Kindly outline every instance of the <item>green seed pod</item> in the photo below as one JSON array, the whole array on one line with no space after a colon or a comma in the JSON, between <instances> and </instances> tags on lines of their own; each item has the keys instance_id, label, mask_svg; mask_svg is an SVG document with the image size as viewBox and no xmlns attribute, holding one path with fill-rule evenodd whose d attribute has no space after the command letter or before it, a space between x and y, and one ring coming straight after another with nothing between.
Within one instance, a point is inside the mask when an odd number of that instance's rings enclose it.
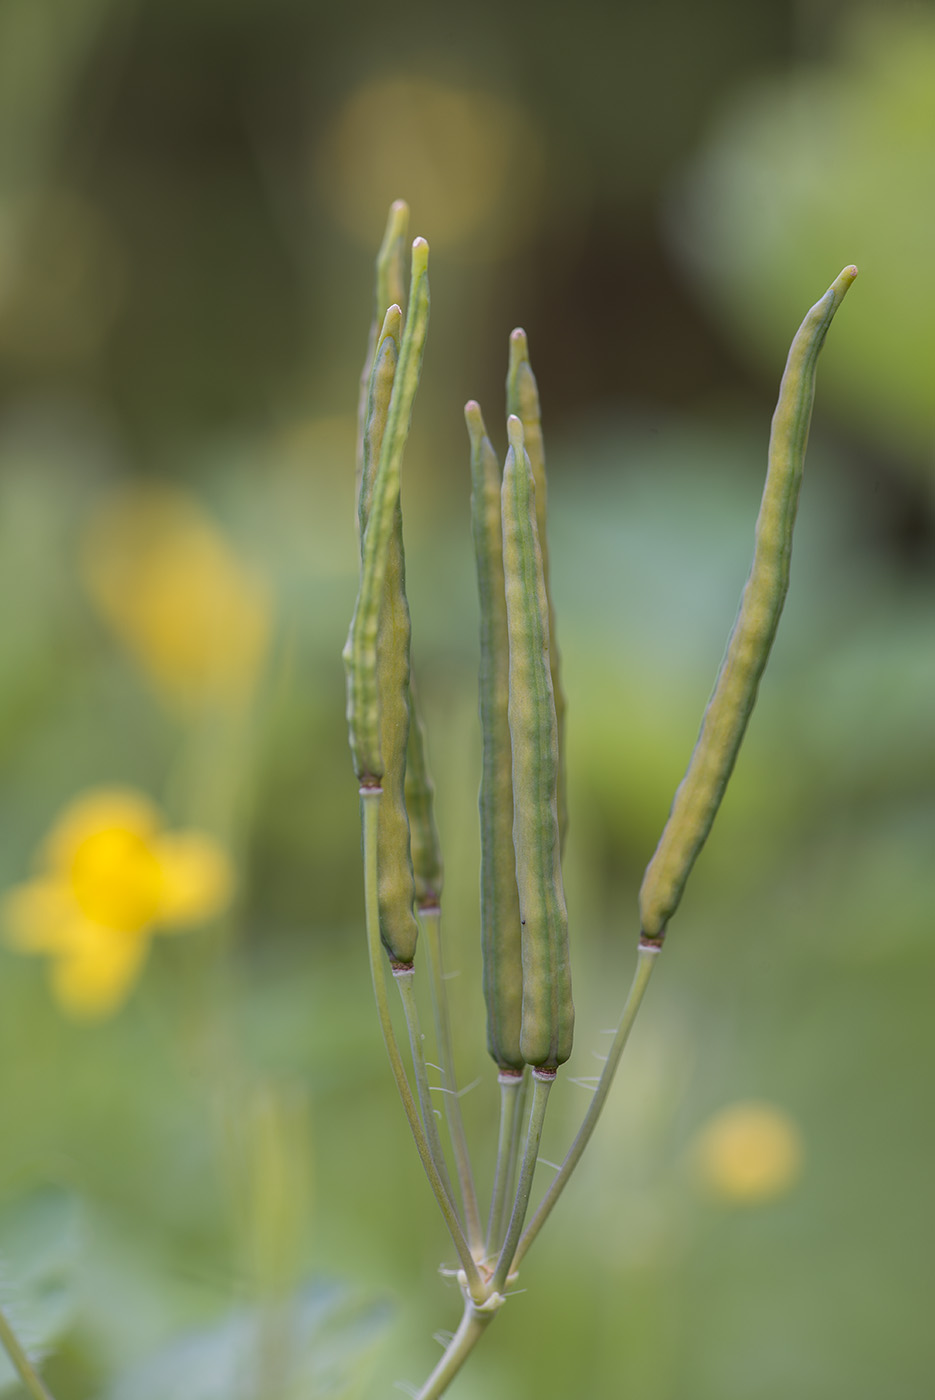
<instances>
[{"instance_id":1,"label":"green seed pod","mask_svg":"<svg viewBox=\"0 0 935 1400\"><path fill-rule=\"evenodd\" d=\"M361 550L372 497L374 480L379 460L399 354L402 314L399 305L391 305L386 312L376 345L369 381L363 423L361 471L358 482L358 532Z\"/></svg>"},{"instance_id":2,"label":"green seed pod","mask_svg":"<svg viewBox=\"0 0 935 1400\"><path fill-rule=\"evenodd\" d=\"M413 911L414 875L410 853L410 833L404 796L407 738L411 729L409 696L411 624L405 590L401 513L398 507L390 542L377 637L380 743L385 768L378 820L378 898L381 938L395 964L411 964L416 944L417 926ZM369 385L358 508L360 536L364 540L372 497L374 478L383 440L397 364L401 316L399 306L392 306L387 312L377 341Z\"/></svg>"},{"instance_id":3,"label":"green seed pod","mask_svg":"<svg viewBox=\"0 0 935 1400\"><path fill-rule=\"evenodd\" d=\"M389 545L377 642L380 742L384 765L378 824L378 895L381 939L396 967L411 966L415 955L418 927L413 909L415 894L409 820L405 797L406 763L410 729L410 615L406 596L401 513L398 503Z\"/></svg>"},{"instance_id":4,"label":"green seed pod","mask_svg":"<svg viewBox=\"0 0 935 1400\"><path fill-rule=\"evenodd\" d=\"M778 625L788 585L792 537L814 395L817 360L831 321L858 270L848 266L807 314L792 342L771 427L768 471L757 522L753 562L721 669L703 718L698 739L657 848L647 868L640 892L641 935L652 942L660 940L681 898L690 870L709 832L735 762Z\"/></svg>"},{"instance_id":5,"label":"green seed pod","mask_svg":"<svg viewBox=\"0 0 935 1400\"><path fill-rule=\"evenodd\" d=\"M383 239L375 263L374 306L369 335L367 352L361 375L358 408L357 485L359 497L363 460L363 445L370 381L375 352L380 338L379 332L388 307L394 304L402 306L404 291L404 255L409 216L409 206L403 201L396 201L390 208Z\"/></svg>"},{"instance_id":6,"label":"green seed pod","mask_svg":"<svg viewBox=\"0 0 935 1400\"><path fill-rule=\"evenodd\" d=\"M500 463L488 437L479 405L471 400L464 409L471 444L472 516L480 609L480 660L479 701L483 755L479 800L481 851L481 930L484 994L487 1007L487 1043L489 1052L501 1070L522 1070L525 1063L520 1046L523 991L521 928L513 837L512 755L509 722L509 639L504 582Z\"/></svg>"},{"instance_id":7,"label":"green seed pod","mask_svg":"<svg viewBox=\"0 0 935 1400\"><path fill-rule=\"evenodd\" d=\"M344 656L347 679L347 719L355 771L362 786L379 786L385 769L380 740L377 635L386 574L399 503L401 463L409 430L413 402L420 375L429 312L428 245L421 237L413 243L409 304L399 355L362 546L362 564L360 588Z\"/></svg>"},{"instance_id":8,"label":"green seed pod","mask_svg":"<svg viewBox=\"0 0 935 1400\"><path fill-rule=\"evenodd\" d=\"M440 906L443 881L443 864L440 842L434 815L434 784L428 767L425 731L410 676L410 722L405 782L405 800L411 828L411 851L414 874L416 907L422 912Z\"/></svg>"},{"instance_id":9,"label":"green seed pod","mask_svg":"<svg viewBox=\"0 0 935 1400\"><path fill-rule=\"evenodd\" d=\"M525 1061L538 1068L553 1069L569 1057L572 1046L574 1015L571 993L567 919L561 872L556 796L558 768L557 726L550 669L548 607L536 519L535 486L520 419L512 414L508 421L510 447L506 458L501 496L505 590L509 635L509 727L511 735L514 813L513 834L522 931L523 993L521 1048Z\"/></svg>"},{"instance_id":10,"label":"green seed pod","mask_svg":"<svg viewBox=\"0 0 935 1400\"><path fill-rule=\"evenodd\" d=\"M547 517L547 489L544 448L538 387L529 359L527 338L524 330L517 328L511 333L507 382L507 413L517 415L523 426L526 451L530 460L535 486L537 526L547 601L550 645L550 668L556 716L558 748L557 802L561 847L564 851L567 821L565 758L565 721L566 703L560 677L560 655L557 645L554 608L551 596L549 558L546 523Z\"/></svg>"}]
</instances>

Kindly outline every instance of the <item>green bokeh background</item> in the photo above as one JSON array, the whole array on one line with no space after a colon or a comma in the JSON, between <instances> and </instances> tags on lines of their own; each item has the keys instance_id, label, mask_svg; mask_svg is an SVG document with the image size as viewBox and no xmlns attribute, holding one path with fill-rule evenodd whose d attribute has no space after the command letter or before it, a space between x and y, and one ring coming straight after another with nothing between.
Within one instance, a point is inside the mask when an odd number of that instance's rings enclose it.
<instances>
[{"instance_id":1,"label":"green bokeh background","mask_svg":"<svg viewBox=\"0 0 935 1400\"><path fill-rule=\"evenodd\" d=\"M783 351L803 313L848 261L862 269L824 350L788 608L740 764L677 918L601 1130L496 1326L451 1392L456 1397L634 1396L634 1400L916 1400L931 1387L935 1021L935 258L935 16L931 4L856 6L841 0L662 0L656 5L325 6L317 0L5 0L0 23L0 882L19 882L61 805L94 784L134 784L164 805L173 823L209 825L237 849L240 898L222 927L156 943L143 981L113 1020L87 1028L62 1019L39 964L0 949L0 1301L36 1340L53 1339L46 1373L57 1400L193 1400L388 1395L395 1379L421 1380L439 1354L431 1333L457 1323L457 1291L435 1273L446 1244L397 1105L373 1013L363 940L357 800L345 742L340 652L354 600L353 413L370 309L371 262L389 197L405 196L433 250L433 320L403 488L415 651L439 795L453 1004L465 1111L484 1190L494 1155L495 1075L485 1055L477 944L477 650L462 402L476 396L498 423L509 329L526 326L542 392L550 469L550 546L569 705L569 898L579 1027L572 1074L587 1076L620 1007L635 953L637 887L688 756L745 575ZM135 478L171 482L193 494L276 597L274 645L249 721L235 733L168 710L95 611L78 570L85 522L112 487ZM770 1101L796 1121L806 1147L802 1177L782 1198L749 1206L712 1201L693 1168L695 1136L714 1112L746 1098ZM290 1285L302 1291L290 1326L304 1368L292 1382L251 1374L253 1308ZM565 1077L555 1091L543 1155L561 1157L586 1099ZM364 91L371 126L350 128L347 112Z\"/></svg>"}]
</instances>

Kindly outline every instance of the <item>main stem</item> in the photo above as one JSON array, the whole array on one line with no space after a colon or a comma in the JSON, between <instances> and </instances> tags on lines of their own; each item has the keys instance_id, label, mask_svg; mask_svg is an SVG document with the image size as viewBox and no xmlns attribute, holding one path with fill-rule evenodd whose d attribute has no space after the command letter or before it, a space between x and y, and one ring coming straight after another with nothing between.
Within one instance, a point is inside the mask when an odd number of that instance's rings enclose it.
<instances>
[{"instance_id":1,"label":"main stem","mask_svg":"<svg viewBox=\"0 0 935 1400\"><path fill-rule=\"evenodd\" d=\"M495 1315L497 1309L479 1310L468 1298L465 1302L465 1310L457 1331L438 1364L416 1395L414 1400L434 1400L443 1395Z\"/></svg>"},{"instance_id":2,"label":"main stem","mask_svg":"<svg viewBox=\"0 0 935 1400\"><path fill-rule=\"evenodd\" d=\"M467 1238L473 1253L478 1256L484 1245L477 1196L458 1094L447 995L445 986L441 936L441 910L435 907L422 909L420 913L429 958L438 1051L446 1091L444 1095L445 1109L463 1208Z\"/></svg>"},{"instance_id":3,"label":"main stem","mask_svg":"<svg viewBox=\"0 0 935 1400\"><path fill-rule=\"evenodd\" d=\"M517 1268L551 1212L582 1155L597 1123L647 986L660 949L658 944L641 943L634 977L608 1057L586 1115L570 1149L519 1242L512 1268Z\"/></svg>"},{"instance_id":4,"label":"main stem","mask_svg":"<svg viewBox=\"0 0 935 1400\"><path fill-rule=\"evenodd\" d=\"M4 1313L0 1310L0 1341L30 1396L35 1400L53 1400L51 1393L46 1388L16 1336Z\"/></svg>"},{"instance_id":5,"label":"main stem","mask_svg":"<svg viewBox=\"0 0 935 1400\"><path fill-rule=\"evenodd\" d=\"M463 1231L432 1156L403 1065L390 1012L384 953L379 930L377 841L379 809L382 788L363 788L361 792L361 805L365 885L365 911L368 945L374 993L382 1032L395 1081L420 1158L461 1263L470 1297L478 1303L483 1302L486 1291Z\"/></svg>"}]
</instances>

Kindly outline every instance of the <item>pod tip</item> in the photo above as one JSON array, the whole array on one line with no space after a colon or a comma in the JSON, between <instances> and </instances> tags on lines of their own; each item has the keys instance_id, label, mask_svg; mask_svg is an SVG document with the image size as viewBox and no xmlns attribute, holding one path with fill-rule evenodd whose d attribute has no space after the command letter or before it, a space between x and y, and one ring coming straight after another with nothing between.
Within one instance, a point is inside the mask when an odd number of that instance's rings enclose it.
<instances>
[{"instance_id":1,"label":"pod tip","mask_svg":"<svg viewBox=\"0 0 935 1400\"><path fill-rule=\"evenodd\" d=\"M511 448L518 455L525 449L525 443L523 425L521 420L516 414L509 414L507 421L508 436Z\"/></svg>"}]
</instances>

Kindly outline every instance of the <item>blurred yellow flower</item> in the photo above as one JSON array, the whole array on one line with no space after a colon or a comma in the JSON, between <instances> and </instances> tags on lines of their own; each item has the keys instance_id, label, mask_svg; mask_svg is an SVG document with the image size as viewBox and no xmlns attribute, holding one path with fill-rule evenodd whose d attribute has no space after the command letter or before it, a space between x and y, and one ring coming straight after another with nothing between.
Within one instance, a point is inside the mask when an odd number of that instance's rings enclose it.
<instances>
[{"instance_id":1,"label":"blurred yellow flower","mask_svg":"<svg viewBox=\"0 0 935 1400\"><path fill-rule=\"evenodd\" d=\"M779 1197L792 1188L801 1175L804 1153L801 1131L784 1111L767 1103L750 1101L730 1105L711 1118L701 1131L695 1143L694 1160L701 1182L709 1192L725 1201L742 1204L763 1202Z\"/></svg>"},{"instance_id":2,"label":"blurred yellow flower","mask_svg":"<svg viewBox=\"0 0 935 1400\"><path fill-rule=\"evenodd\" d=\"M189 708L248 699L264 658L270 631L270 597L265 581L237 557L227 540L188 495L166 486L136 485L121 489L98 508L87 529L81 561L84 580L93 601L157 687L172 700Z\"/></svg>"},{"instance_id":3,"label":"blurred yellow flower","mask_svg":"<svg viewBox=\"0 0 935 1400\"><path fill-rule=\"evenodd\" d=\"M127 789L95 789L78 798L63 811L42 846L37 877L8 891L2 902L7 944L18 951L50 957L53 992L62 1007L78 1019L105 1017L123 1002L141 972L153 932L173 932L216 916L230 901L234 877L227 853L210 835L199 831L164 831L159 812L143 794Z\"/></svg>"}]
</instances>

